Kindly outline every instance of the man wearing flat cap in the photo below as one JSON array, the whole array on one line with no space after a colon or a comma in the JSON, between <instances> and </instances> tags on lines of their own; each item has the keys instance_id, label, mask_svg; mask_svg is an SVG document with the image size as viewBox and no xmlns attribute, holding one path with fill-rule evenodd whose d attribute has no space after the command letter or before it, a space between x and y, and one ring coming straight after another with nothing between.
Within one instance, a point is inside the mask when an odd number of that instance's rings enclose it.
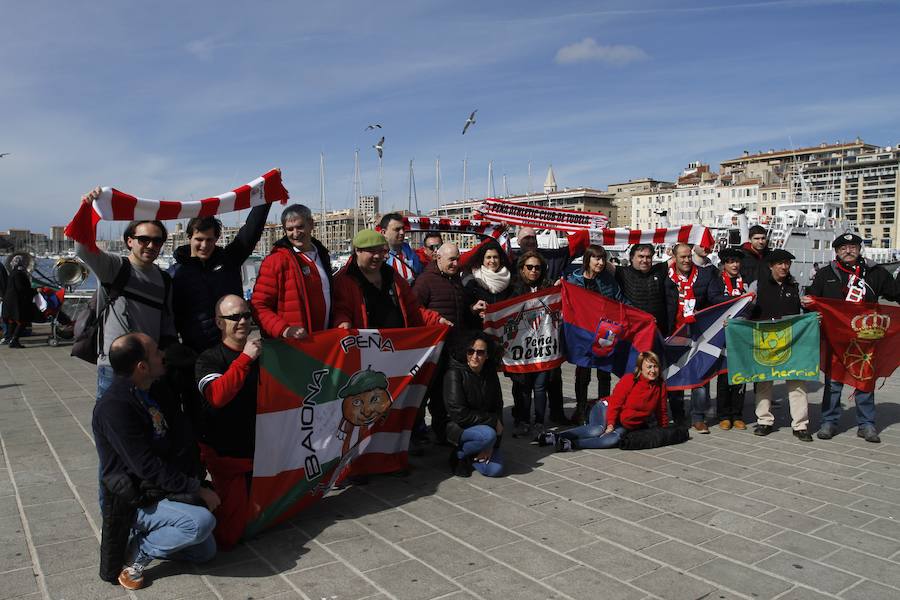
<instances>
[{"instance_id":1,"label":"man wearing flat cap","mask_svg":"<svg viewBox=\"0 0 900 600\"><path fill-rule=\"evenodd\" d=\"M845 233L838 236L832 244L836 258L816 273L810 286L806 288L807 295L802 298L803 304L810 304L812 296L844 300L851 303L876 302L882 297L892 301L898 298L897 286L886 269L862 258L862 237L852 233ZM837 426L842 410L840 401L843 384L832 380L826 376L823 397L821 415L822 422L816 436L822 439L830 439L839 432ZM854 391L858 428L857 435L872 443L880 443L875 424L875 413L874 392Z\"/></svg>"},{"instance_id":2,"label":"man wearing flat cap","mask_svg":"<svg viewBox=\"0 0 900 600\"><path fill-rule=\"evenodd\" d=\"M785 250L776 249L766 255L769 273L757 281L757 299L752 316L756 321L772 320L802 313L798 283L790 273L790 269L794 256ZM805 382L801 380L786 380L793 435L802 442L812 442L812 437L808 430L808 406ZM755 435L765 436L774 431L774 417L771 412L773 381L761 381L755 385L755 409L757 424L754 430Z\"/></svg>"},{"instance_id":3,"label":"man wearing flat cap","mask_svg":"<svg viewBox=\"0 0 900 600\"><path fill-rule=\"evenodd\" d=\"M361 329L413 327L428 324L450 324L436 312L423 308L403 276L387 264L388 245L384 234L370 229L366 229L357 233L353 240L353 257L334 278L334 305L332 311L332 325L336 327Z\"/></svg>"}]
</instances>

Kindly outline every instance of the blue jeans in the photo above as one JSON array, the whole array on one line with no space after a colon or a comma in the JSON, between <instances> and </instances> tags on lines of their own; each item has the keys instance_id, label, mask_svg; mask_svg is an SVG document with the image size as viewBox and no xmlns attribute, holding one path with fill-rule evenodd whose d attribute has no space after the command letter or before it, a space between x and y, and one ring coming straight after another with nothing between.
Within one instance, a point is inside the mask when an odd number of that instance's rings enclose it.
<instances>
[{"instance_id":1,"label":"blue jeans","mask_svg":"<svg viewBox=\"0 0 900 600\"><path fill-rule=\"evenodd\" d=\"M96 400L98 401L109 387L110 387L114 379L114 375L112 367L107 365L101 365L97 367L97 391Z\"/></svg>"},{"instance_id":2,"label":"blue jeans","mask_svg":"<svg viewBox=\"0 0 900 600\"><path fill-rule=\"evenodd\" d=\"M604 433L606 426L606 415L607 405L603 402L596 402L588 414L588 423L560 433L560 437L564 437L576 441L578 447L588 449L605 449L617 447L620 443L621 437L627 430L621 426L615 427L612 432Z\"/></svg>"},{"instance_id":3,"label":"blue jeans","mask_svg":"<svg viewBox=\"0 0 900 600\"><path fill-rule=\"evenodd\" d=\"M180 560L194 562L206 562L216 555L216 542L212 533L216 524L216 519L210 511L203 507L163 499L157 503L137 510L132 533L132 544L136 543L140 551L147 556L159 559Z\"/></svg>"},{"instance_id":4,"label":"blue jeans","mask_svg":"<svg viewBox=\"0 0 900 600\"><path fill-rule=\"evenodd\" d=\"M475 425L464 430L460 437L457 455L460 459L476 456L482 452L494 446L497 438L495 429L486 425ZM473 462L473 467L483 475L489 477L500 477L503 473L503 460L499 448L494 448L490 460L486 462Z\"/></svg>"},{"instance_id":5,"label":"blue jeans","mask_svg":"<svg viewBox=\"0 0 900 600\"><path fill-rule=\"evenodd\" d=\"M709 382L705 385L691 390L691 402L690 407L692 423L705 422L707 409L709 404Z\"/></svg>"},{"instance_id":6,"label":"blue jeans","mask_svg":"<svg viewBox=\"0 0 900 600\"><path fill-rule=\"evenodd\" d=\"M843 384L832 380L826 376L823 391L823 398L821 408L821 420L823 424L827 423L837 425L841 415L842 409L840 400ZM858 427L875 427L875 403L874 392L854 391Z\"/></svg>"}]
</instances>

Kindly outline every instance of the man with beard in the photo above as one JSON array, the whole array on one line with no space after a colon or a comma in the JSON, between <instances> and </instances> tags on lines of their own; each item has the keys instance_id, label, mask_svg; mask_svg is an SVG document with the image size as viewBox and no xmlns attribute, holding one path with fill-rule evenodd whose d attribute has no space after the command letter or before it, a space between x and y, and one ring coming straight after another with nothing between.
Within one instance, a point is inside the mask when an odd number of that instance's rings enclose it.
<instances>
[{"instance_id":1,"label":"man with beard","mask_svg":"<svg viewBox=\"0 0 900 600\"><path fill-rule=\"evenodd\" d=\"M812 296L845 300L852 303L867 302L877 302L880 297L896 301L898 293L895 284L887 270L875 264L869 264L861 257L862 239L857 234L847 233L837 237L832 244L836 257L829 265L819 269L801 301L806 305L810 304ZM822 422L816 436L826 441L838 433L837 425L842 411L840 400L843 384L832 380L826 375L821 413ZM872 443L880 443L875 423L875 405L874 392L865 392L857 389L853 392L855 399L858 429L857 435Z\"/></svg>"}]
</instances>

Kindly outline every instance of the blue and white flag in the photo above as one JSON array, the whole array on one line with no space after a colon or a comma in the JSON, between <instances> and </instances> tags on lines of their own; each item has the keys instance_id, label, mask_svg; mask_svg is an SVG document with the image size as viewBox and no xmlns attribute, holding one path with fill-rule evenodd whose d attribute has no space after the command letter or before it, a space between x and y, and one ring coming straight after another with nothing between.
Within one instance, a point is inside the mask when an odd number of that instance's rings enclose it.
<instances>
[{"instance_id":1,"label":"blue and white flag","mask_svg":"<svg viewBox=\"0 0 900 600\"><path fill-rule=\"evenodd\" d=\"M743 295L697 312L695 322L682 325L666 340L664 346L666 366L665 373L666 385L670 391L696 388L705 385L708 381L727 370L725 343L725 322L729 319L744 316L749 309L754 297L753 293Z\"/></svg>"}]
</instances>

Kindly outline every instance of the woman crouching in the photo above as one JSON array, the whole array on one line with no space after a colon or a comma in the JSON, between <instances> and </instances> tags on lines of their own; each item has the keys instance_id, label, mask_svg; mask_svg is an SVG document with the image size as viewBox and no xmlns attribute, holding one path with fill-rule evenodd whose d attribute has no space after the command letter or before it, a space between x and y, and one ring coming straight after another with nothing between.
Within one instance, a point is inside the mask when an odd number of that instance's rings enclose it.
<instances>
[{"instance_id":1,"label":"woman crouching","mask_svg":"<svg viewBox=\"0 0 900 600\"><path fill-rule=\"evenodd\" d=\"M546 433L539 441L540 446L555 444L557 451L569 451L582 448L601 449L618 447L627 432L646 428L655 421L661 429L667 427L668 419L666 407L667 389L660 372L660 360L655 353L647 351L639 354L633 376L626 376L619 380L608 400L608 406L602 399L593 405L589 413L588 424L559 433Z\"/></svg>"},{"instance_id":2,"label":"woman crouching","mask_svg":"<svg viewBox=\"0 0 900 600\"><path fill-rule=\"evenodd\" d=\"M489 477L500 477L503 473L503 465L499 447L503 427L502 420L503 399L496 368L493 358L493 343L486 334L479 332L469 336L451 355L449 365L443 381L445 403L448 415L447 440L456 445L451 452L449 460L451 472L458 476L469 477L474 469Z\"/></svg>"}]
</instances>

